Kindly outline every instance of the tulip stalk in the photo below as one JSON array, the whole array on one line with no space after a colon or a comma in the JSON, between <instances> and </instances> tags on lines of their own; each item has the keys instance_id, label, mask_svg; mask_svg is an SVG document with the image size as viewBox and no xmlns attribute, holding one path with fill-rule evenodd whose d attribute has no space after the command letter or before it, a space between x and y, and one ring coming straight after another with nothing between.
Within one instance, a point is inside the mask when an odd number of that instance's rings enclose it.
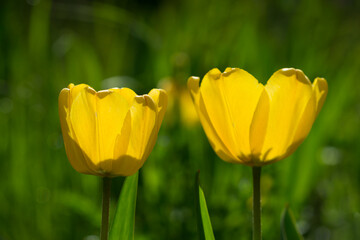
<instances>
[{"instance_id":1,"label":"tulip stalk","mask_svg":"<svg viewBox=\"0 0 360 240\"><path fill-rule=\"evenodd\" d=\"M108 240L109 220L109 209L110 205L111 185L111 178L105 177L103 177L103 186L102 205L102 221L100 235L101 236L100 239L103 240Z\"/></svg>"},{"instance_id":2,"label":"tulip stalk","mask_svg":"<svg viewBox=\"0 0 360 240\"><path fill-rule=\"evenodd\" d=\"M261 167L254 167L252 168L253 178L253 240L261 240L261 202L260 185Z\"/></svg>"}]
</instances>

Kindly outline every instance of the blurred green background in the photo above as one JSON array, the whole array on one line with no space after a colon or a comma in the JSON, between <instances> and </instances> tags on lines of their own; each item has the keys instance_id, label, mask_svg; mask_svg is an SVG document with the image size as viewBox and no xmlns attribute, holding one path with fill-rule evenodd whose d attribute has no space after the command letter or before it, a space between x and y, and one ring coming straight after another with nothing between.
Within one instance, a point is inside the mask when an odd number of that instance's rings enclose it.
<instances>
[{"instance_id":1,"label":"blurred green background","mask_svg":"<svg viewBox=\"0 0 360 240\"><path fill-rule=\"evenodd\" d=\"M69 165L63 145L57 109L57 98L61 89L71 83L87 83L97 90L113 87L131 87L139 94L147 93L153 87L164 87L169 91L171 99L155 148L140 173L136 218L136 239L196 239L196 220L194 212L194 179L196 170L201 170L201 181L206 197L216 239L251 239L251 171L249 167L225 163L214 154L201 127L194 117L185 87L187 78L192 75L202 76L214 66L223 71L227 66L244 68L264 83L277 70L283 67L298 67L312 80L318 76L327 78L329 85L328 98L307 139L290 158L263 168L262 190L263 198L263 239L280 239L280 214L286 203L290 204L302 233L306 239L360 239L360 43L360 2L355 0L305 1L290 0L266 1L207 1L203 0L151 1L55 1L41 0L13 1L1 1L0 14L0 193L0 239L78 239L95 240L99 232L101 210L100 181L97 177L79 174ZM112 187L112 202L114 208L124 178L116 178Z\"/></svg>"}]
</instances>

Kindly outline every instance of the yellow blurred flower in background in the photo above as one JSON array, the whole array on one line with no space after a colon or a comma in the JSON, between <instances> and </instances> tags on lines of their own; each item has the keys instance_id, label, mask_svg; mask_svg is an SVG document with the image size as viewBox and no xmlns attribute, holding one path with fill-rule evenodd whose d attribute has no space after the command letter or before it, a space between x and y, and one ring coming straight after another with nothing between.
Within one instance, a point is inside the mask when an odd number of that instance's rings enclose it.
<instances>
[{"instance_id":1,"label":"yellow blurred flower in background","mask_svg":"<svg viewBox=\"0 0 360 240\"><path fill-rule=\"evenodd\" d=\"M178 116L181 124L181 125L190 128L194 126L199 123L199 118L192 102L191 96L188 90L185 85L176 84L175 79L169 77L161 80L158 86L163 89L169 94L168 99L168 105L167 112L168 112L166 120L167 124L171 124L175 123Z\"/></svg>"},{"instance_id":2,"label":"yellow blurred flower in background","mask_svg":"<svg viewBox=\"0 0 360 240\"><path fill-rule=\"evenodd\" d=\"M316 78L313 85L301 70L290 68L281 69L274 73L265 86L250 74L242 69L234 68L227 68L223 74L217 69L213 69L206 74L201 83L199 77L189 77L188 86L201 122L212 147L219 157L228 162L244 164L250 166L262 166L285 158L294 152L307 136L325 100L328 89L326 80L322 78Z\"/></svg>"},{"instance_id":3,"label":"yellow blurred flower in background","mask_svg":"<svg viewBox=\"0 0 360 240\"><path fill-rule=\"evenodd\" d=\"M199 122L199 117L198 117L195 109L192 103L192 100L188 90L184 88L180 90L179 97L180 117L180 118L183 125L189 127L191 127L195 125Z\"/></svg>"},{"instance_id":4,"label":"yellow blurred flower in background","mask_svg":"<svg viewBox=\"0 0 360 240\"><path fill-rule=\"evenodd\" d=\"M147 94L139 96L129 88L123 88L119 89L115 88L96 92L93 88L85 84L76 85L70 84L68 88L62 89L59 96L59 113L63 137L66 151L69 161L75 170L82 173L106 177L125 176L129 176L137 172L142 166L154 147L159 129L167 107L167 95L165 91L160 89L153 89Z\"/></svg>"}]
</instances>

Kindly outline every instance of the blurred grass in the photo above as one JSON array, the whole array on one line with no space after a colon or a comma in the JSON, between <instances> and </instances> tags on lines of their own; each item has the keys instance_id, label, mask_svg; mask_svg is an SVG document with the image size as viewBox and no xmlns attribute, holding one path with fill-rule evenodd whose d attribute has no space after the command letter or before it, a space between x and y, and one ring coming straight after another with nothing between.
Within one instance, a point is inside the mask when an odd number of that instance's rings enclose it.
<instances>
[{"instance_id":1,"label":"blurred grass","mask_svg":"<svg viewBox=\"0 0 360 240\"><path fill-rule=\"evenodd\" d=\"M4 1L0 10L0 149L0 192L0 239L90 239L99 232L100 218L99 178L79 174L72 169L66 158L57 112L57 98L59 91L70 83L86 83L98 90L110 87L130 86L140 94L147 92L162 80L171 79L179 89L184 88L187 78L192 75L202 76L214 66L223 71L228 66L244 68L264 83L278 68L291 67L301 68L311 80L318 76L325 77L329 83L329 97L309 136L292 157L263 169L263 228L266 239L280 239L280 214L286 203L290 203L300 228L306 239L359 239L360 211L360 136L360 100L358 79L360 75L360 3L354 0L312 1L276 1L270 2L250 1L131 1L115 4L115 2L71 1L28 0L19 2ZM197 169L201 169L202 181L216 239L251 239L251 172L249 167L231 165L221 161L213 152L200 125L184 124L178 99L174 99L174 108L168 110L155 148L144 167L140 170L135 239L196 239L195 214L193 208L193 178ZM118 196L123 179L119 178L113 183L113 205Z\"/></svg>"}]
</instances>

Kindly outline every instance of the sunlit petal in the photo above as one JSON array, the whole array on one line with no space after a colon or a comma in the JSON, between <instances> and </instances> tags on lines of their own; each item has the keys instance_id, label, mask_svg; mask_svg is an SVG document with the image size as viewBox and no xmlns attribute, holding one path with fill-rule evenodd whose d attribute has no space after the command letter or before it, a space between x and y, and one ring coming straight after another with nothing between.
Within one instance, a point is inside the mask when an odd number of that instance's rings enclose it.
<instances>
[{"instance_id":1,"label":"sunlit petal","mask_svg":"<svg viewBox=\"0 0 360 240\"><path fill-rule=\"evenodd\" d=\"M89 169L94 173L98 174L96 166L96 161L94 161L91 157L84 149L81 145L79 141L78 137L74 129L74 126L71 117L72 110L74 106L73 102L74 103L78 97L80 98L87 96L86 92L91 92L91 94L95 94L95 90L85 84L81 84L77 85L70 84L69 86L70 90L69 95L69 107L70 105L68 116L68 123L72 137L76 144L77 148L81 149L83 155L86 161L86 163ZM81 108L82 108L81 103L78 102L76 105ZM79 95L82 95L82 97L79 97Z\"/></svg>"},{"instance_id":2,"label":"sunlit petal","mask_svg":"<svg viewBox=\"0 0 360 240\"><path fill-rule=\"evenodd\" d=\"M282 69L273 74L265 87L270 99L270 107L267 131L262 151L262 160L271 161L275 161L285 155L289 146L295 134L296 129L303 114L313 93L311 83L301 70L296 70L291 68L289 69Z\"/></svg>"},{"instance_id":3,"label":"sunlit petal","mask_svg":"<svg viewBox=\"0 0 360 240\"><path fill-rule=\"evenodd\" d=\"M198 113L201 122L204 130L208 138L210 143L214 150L220 158L226 161L233 162L236 157L230 152L217 133L214 128L211 122L207 112L205 108L203 99L200 95L199 83L200 79L197 77L190 77L188 80L188 87L189 91L194 103L195 108Z\"/></svg>"},{"instance_id":4,"label":"sunlit petal","mask_svg":"<svg viewBox=\"0 0 360 240\"><path fill-rule=\"evenodd\" d=\"M110 90L110 91L119 93L128 103L130 105L132 105L133 102L135 97L136 97L136 93L132 90L128 88L113 88L108 90Z\"/></svg>"},{"instance_id":5,"label":"sunlit petal","mask_svg":"<svg viewBox=\"0 0 360 240\"><path fill-rule=\"evenodd\" d=\"M92 173L91 169L87 166L86 161L81 150L75 141L69 126L70 126L69 115L69 93L70 91L67 87L61 90L59 97L59 110L60 122L66 151L69 161L75 170L79 172L88 174Z\"/></svg>"},{"instance_id":6,"label":"sunlit petal","mask_svg":"<svg viewBox=\"0 0 360 240\"><path fill-rule=\"evenodd\" d=\"M74 136L76 139L79 146L89 159L91 159L92 164L97 165L99 162L99 150L97 134L97 126L95 114L96 98L96 93L92 88L88 87L84 87L77 85L71 89L71 94L76 97L72 98L72 103L70 111L70 120L73 130Z\"/></svg>"},{"instance_id":7,"label":"sunlit petal","mask_svg":"<svg viewBox=\"0 0 360 240\"><path fill-rule=\"evenodd\" d=\"M222 74L217 70L211 70L204 78L201 84L200 91L204 101L205 107L216 131L220 138L233 154L237 156L240 161L247 161L251 160L251 154L249 138L250 131L249 133L250 126L254 112L262 91L263 87L254 77L245 71L240 69L226 69L231 71Z\"/></svg>"},{"instance_id":8,"label":"sunlit petal","mask_svg":"<svg viewBox=\"0 0 360 240\"><path fill-rule=\"evenodd\" d=\"M288 149L287 150L284 155L280 156L279 159L283 159L292 154L305 139L309 133L312 127L314 121L316 117L316 97L314 93L309 100L303 112L301 117L299 117L299 121L295 129L295 134L293 138L289 143Z\"/></svg>"},{"instance_id":9,"label":"sunlit petal","mask_svg":"<svg viewBox=\"0 0 360 240\"><path fill-rule=\"evenodd\" d=\"M263 92L264 86L257 81L253 76L244 70L235 68L231 69L228 68L226 72L222 74L223 88L224 90L223 95L225 102L224 102L228 109L228 113L235 133L237 145L241 154L240 159L249 161L251 158L252 150L251 152L249 139L250 131L250 126L252 122L253 116L259 101L260 96Z\"/></svg>"},{"instance_id":10,"label":"sunlit petal","mask_svg":"<svg viewBox=\"0 0 360 240\"><path fill-rule=\"evenodd\" d=\"M298 147L305 139L309 133L311 129L316 117L320 111L325 101L328 89L328 86L326 80L322 78L316 78L312 84L313 88L313 95L309 100L296 129L294 137L284 156L281 156L281 158L285 158L293 153Z\"/></svg>"}]
</instances>

